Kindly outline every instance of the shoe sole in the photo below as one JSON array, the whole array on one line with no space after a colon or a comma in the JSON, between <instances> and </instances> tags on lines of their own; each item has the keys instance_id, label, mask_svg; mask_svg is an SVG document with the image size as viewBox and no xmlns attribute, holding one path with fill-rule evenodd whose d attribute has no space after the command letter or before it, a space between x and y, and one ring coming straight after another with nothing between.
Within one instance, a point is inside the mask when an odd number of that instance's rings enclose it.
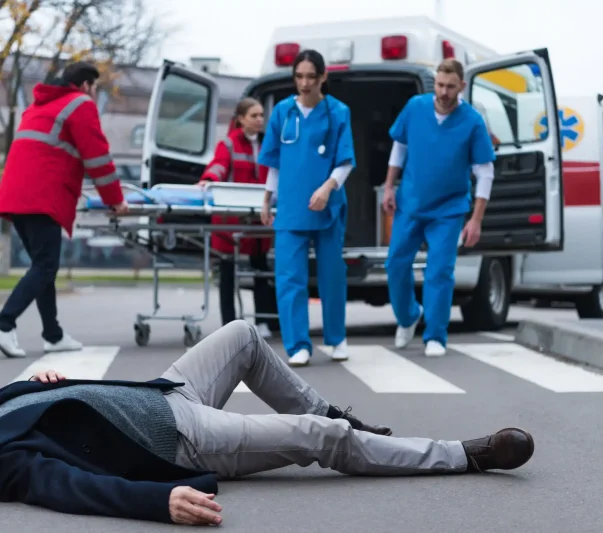
<instances>
[{"instance_id":1,"label":"shoe sole","mask_svg":"<svg viewBox=\"0 0 603 533\"><path fill-rule=\"evenodd\" d=\"M499 433L506 431L511 431L518 432L522 434L527 438L529 445L529 453L523 462L514 466L505 468L499 468L502 470L513 470L522 466L526 464L532 457L535 449L534 442L532 435L528 432L520 428L514 427L508 427L496 432Z\"/></svg>"}]
</instances>

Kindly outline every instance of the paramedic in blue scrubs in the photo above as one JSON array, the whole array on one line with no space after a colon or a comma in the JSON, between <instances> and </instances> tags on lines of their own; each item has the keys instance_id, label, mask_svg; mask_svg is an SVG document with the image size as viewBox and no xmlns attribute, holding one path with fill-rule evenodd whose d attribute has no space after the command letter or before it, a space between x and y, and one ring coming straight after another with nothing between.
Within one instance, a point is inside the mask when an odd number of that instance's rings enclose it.
<instances>
[{"instance_id":1,"label":"paramedic in blue scrubs","mask_svg":"<svg viewBox=\"0 0 603 533\"><path fill-rule=\"evenodd\" d=\"M274 106L266 130L258 162L269 167L262 220L265 225L273 224L275 232L275 280L279 318L284 346L291 366L308 365L313 352L309 332L308 260L310 244L316 251L318 288L321 301L325 345L332 347L331 358L337 362L348 359L346 337L347 268L342 255L347 219L347 199L343 183L356 165L349 107L332 96L323 94L323 85L326 81L327 74L323 57L315 50L304 50L296 58L293 65L293 75L298 94L289 96ZM277 214L273 219L270 210L274 194L277 202Z\"/></svg>"},{"instance_id":2,"label":"paramedic in blue scrubs","mask_svg":"<svg viewBox=\"0 0 603 533\"><path fill-rule=\"evenodd\" d=\"M435 93L414 96L402 110L390 130L390 135L394 141L385 186L383 202L384 211L394 216L388 258L386 262L390 299L398 325L395 340L396 348L404 348L409 344L423 315L426 327L423 337L426 356L435 357L445 355L454 287L454 273L458 246L461 240L465 247L473 247L479 241L482 221L494 178L493 162L495 158L491 139L483 118L471 105L459 98L466 84L462 63L448 58L439 65L435 81ZM428 253L423 290L423 307L416 301L413 262L423 242L427 243ZM474 211L465 224L471 206L471 186L470 177L472 168L477 180ZM399 176L401 167L405 169L398 189L394 193L394 183Z\"/></svg>"}]
</instances>

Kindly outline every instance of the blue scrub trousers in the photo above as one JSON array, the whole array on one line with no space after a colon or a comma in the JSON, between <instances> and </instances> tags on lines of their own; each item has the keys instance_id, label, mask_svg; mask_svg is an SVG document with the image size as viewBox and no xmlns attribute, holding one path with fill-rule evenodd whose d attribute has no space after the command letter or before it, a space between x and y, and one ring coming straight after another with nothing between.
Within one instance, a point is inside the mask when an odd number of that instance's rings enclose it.
<instances>
[{"instance_id":1,"label":"blue scrub trousers","mask_svg":"<svg viewBox=\"0 0 603 533\"><path fill-rule=\"evenodd\" d=\"M454 289L454 270L457 257L457 244L464 225L465 216L444 217L432 220L422 220L408 216L399 209L395 212L386 266L390 299L398 324L405 328L416 322L419 317L420 310L416 297L413 263L423 242L427 242L428 248L427 262L423 287L423 296L424 318L426 326L423 337L424 344L431 340L437 341L446 346Z\"/></svg>"},{"instance_id":2,"label":"blue scrub trousers","mask_svg":"<svg viewBox=\"0 0 603 533\"><path fill-rule=\"evenodd\" d=\"M310 244L313 240L316 255L318 287L322 305L323 335L325 346L336 346L346 338L347 266L342 256L346 226L338 220L327 229L316 231L297 231L275 230L275 275L277 302L282 339L286 352L290 357L305 347L312 355L312 345L309 333L308 259Z\"/></svg>"}]
</instances>

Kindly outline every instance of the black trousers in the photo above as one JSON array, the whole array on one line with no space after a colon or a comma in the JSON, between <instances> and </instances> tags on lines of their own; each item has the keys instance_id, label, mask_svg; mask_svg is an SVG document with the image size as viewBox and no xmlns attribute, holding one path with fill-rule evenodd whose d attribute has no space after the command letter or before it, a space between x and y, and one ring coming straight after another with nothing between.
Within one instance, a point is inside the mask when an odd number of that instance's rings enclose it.
<instances>
[{"instance_id":1,"label":"black trousers","mask_svg":"<svg viewBox=\"0 0 603 533\"><path fill-rule=\"evenodd\" d=\"M229 259L224 259L220 261L220 306L223 326L236 319L235 304L234 281L234 262ZM253 292L255 312L267 314L277 314L276 293L275 289L271 287L267 278L254 278L254 287ZM260 252L256 254L250 255L250 265L252 269L260 271L268 271L267 257L265 253ZM278 318L258 318L255 322L260 323L265 322L273 332L280 330Z\"/></svg>"},{"instance_id":2,"label":"black trousers","mask_svg":"<svg viewBox=\"0 0 603 533\"><path fill-rule=\"evenodd\" d=\"M63 332L57 320L57 307L55 283L60 264L62 240L62 229L49 215L31 215L12 215L12 223L23 244L31 260L31 265L29 269L13 290L0 313L0 330L6 332L10 331L16 327L16 321L35 299L41 319L43 328L42 337L51 344L62 340Z\"/></svg>"}]
</instances>

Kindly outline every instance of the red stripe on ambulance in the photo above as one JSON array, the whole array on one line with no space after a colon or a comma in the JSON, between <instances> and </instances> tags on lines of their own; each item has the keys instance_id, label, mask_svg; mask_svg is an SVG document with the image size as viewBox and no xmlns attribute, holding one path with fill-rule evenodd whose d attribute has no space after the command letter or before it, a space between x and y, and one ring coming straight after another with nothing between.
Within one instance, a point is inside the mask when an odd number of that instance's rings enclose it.
<instances>
[{"instance_id":1,"label":"red stripe on ambulance","mask_svg":"<svg viewBox=\"0 0 603 533\"><path fill-rule=\"evenodd\" d=\"M564 161L563 166L564 206L596 206L601 205L600 163L595 161L590 162Z\"/></svg>"}]
</instances>

